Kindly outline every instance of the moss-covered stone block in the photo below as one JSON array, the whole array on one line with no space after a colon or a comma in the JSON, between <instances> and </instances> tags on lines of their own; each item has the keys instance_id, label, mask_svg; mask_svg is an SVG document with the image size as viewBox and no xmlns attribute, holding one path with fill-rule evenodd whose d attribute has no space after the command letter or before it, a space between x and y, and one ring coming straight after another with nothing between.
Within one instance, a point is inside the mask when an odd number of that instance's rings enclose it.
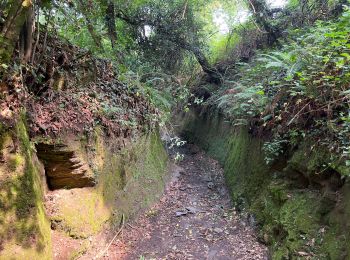
<instances>
[{"instance_id":1,"label":"moss-covered stone block","mask_svg":"<svg viewBox=\"0 0 350 260\"><path fill-rule=\"evenodd\" d=\"M166 182L167 156L165 150L158 134L154 133L139 138L138 140L121 151L118 155L111 153L109 149L105 149L105 161L101 169L97 188L104 199L106 204L112 207L114 217L112 222L119 223L120 218L123 214L126 217L131 217L141 210L148 207L157 200L162 193Z\"/></svg>"},{"instance_id":2,"label":"moss-covered stone block","mask_svg":"<svg viewBox=\"0 0 350 260\"><path fill-rule=\"evenodd\" d=\"M330 153L324 148L320 146L313 144L311 140L310 141L306 141L300 145L298 149L294 152L292 156L288 162L288 166L302 173L307 177L312 177L312 175L319 174L327 166L330 161Z\"/></svg>"},{"instance_id":3,"label":"moss-covered stone block","mask_svg":"<svg viewBox=\"0 0 350 260\"><path fill-rule=\"evenodd\" d=\"M56 211L54 215L51 215L51 225L53 229L64 231L69 236L75 238L86 238L99 232L110 219L111 215L111 211L105 204L102 196L97 191L91 188L82 189L62 190L56 195L60 195L55 198Z\"/></svg>"}]
</instances>

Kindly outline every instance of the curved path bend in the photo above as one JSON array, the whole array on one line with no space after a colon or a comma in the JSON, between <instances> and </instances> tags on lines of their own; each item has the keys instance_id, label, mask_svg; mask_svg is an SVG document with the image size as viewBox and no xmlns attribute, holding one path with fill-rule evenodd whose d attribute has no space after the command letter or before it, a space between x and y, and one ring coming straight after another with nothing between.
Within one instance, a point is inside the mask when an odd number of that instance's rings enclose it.
<instances>
[{"instance_id":1,"label":"curved path bend","mask_svg":"<svg viewBox=\"0 0 350 260\"><path fill-rule=\"evenodd\" d=\"M223 170L216 161L212 159L195 147L189 145L184 160L173 169L174 175L172 182L168 185L164 194L160 201L144 214L131 223L126 225L122 232L110 247L108 251L101 259L214 259L268 259L268 252L266 247L258 242L254 231L242 221L233 209L228 191L224 182Z\"/></svg>"}]
</instances>

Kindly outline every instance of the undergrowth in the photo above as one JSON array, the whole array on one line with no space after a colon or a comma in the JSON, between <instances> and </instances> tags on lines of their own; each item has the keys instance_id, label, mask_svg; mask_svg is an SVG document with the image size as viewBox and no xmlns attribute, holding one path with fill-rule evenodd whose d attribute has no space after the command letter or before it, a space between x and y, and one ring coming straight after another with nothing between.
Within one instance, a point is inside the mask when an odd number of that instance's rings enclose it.
<instances>
[{"instance_id":1,"label":"undergrowth","mask_svg":"<svg viewBox=\"0 0 350 260\"><path fill-rule=\"evenodd\" d=\"M332 152L340 155L342 163L350 165L349 147L350 141L350 115L349 110L350 92L349 88L350 78L350 11L347 6L345 11L337 20L329 21L318 21L312 26L301 29L292 29L278 48L261 50L249 63L235 63L235 73L227 76L221 89L214 94L205 104L216 105L234 125L249 125L252 129L269 136L270 141L265 144L266 162L271 162L283 152L283 144L293 147L306 137L312 138L318 144L326 147Z\"/></svg>"}]
</instances>

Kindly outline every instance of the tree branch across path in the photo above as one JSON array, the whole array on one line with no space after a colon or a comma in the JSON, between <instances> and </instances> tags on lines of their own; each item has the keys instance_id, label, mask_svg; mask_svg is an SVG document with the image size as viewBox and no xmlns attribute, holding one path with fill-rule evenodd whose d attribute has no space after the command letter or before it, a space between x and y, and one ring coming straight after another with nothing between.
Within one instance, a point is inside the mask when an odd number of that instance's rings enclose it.
<instances>
[{"instance_id":1,"label":"tree branch across path","mask_svg":"<svg viewBox=\"0 0 350 260\"><path fill-rule=\"evenodd\" d=\"M191 37L194 38L193 42L188 41L184 36L185 35L184 22L183 24L184 10L181 14L181 21L172 23L168 23L166 17L158 16L154 16L150 17L144 14L139 16L137 15L132 16L127 14L122 10L116 10L116 17L130 25L136 28L143 28L146 26L152 27L152 32L161 36L164 41L168 41L172 43L176 46L193 54L200 65L202 69L209 77L209 81L216 83L220 83L222 78L218 70L213 66L212 66L199 46L199 44L195 44L196 38L192 33ZM186 4L186 10L188 7Z\"/></svg>"}]
</instances>

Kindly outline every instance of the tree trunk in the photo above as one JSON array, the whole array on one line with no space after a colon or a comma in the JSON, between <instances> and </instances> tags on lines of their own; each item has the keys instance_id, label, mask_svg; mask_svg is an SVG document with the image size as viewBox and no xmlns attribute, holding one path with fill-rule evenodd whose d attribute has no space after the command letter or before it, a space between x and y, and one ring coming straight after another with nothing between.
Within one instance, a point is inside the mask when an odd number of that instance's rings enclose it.
<instances>
[{"instance_id":1,"label":"tree trunk","mask_svg":"<svg viewBox=\"0 0 350 260\"><path fill-rule=\"evenodd\" d=\"M272 19L272 15L269 11L268 7L265 0L248 0L249 2L250 8L252 11L257 24L261 26L267 34L268 41L269 45L271 45L275 43L280 36L281 33L279 29L271 24L270 21Z\"/></svg>"},{"instance_id":2,"label":"tree trunk","mask_svg":"<svg viewBox=\"0 0 350 260\"><path fill-rule=\"evenodd\" d=\"M26 63L30 60L32 52L33 45L33 41L34 21L35 17L34 8L32 5L27 12L25 22L22 28L20 36L20 44L21 48L20 52L22 57L21 58L24 63Z\"/></svg>"},{"instance_id":3,"label":"tree trunk","mask_svg":"<svg viewBox=\"0 0 350 260\"><path fill-rule=\"evenodd\" d=\"M24 23L25 24L26 16L32 5L30 1L17 0L13 0L10 7L5 23L0 35L0 64L6 64L10 62L11 58L17 42L18 42L20 33ZM0 73L3 68L0 66Z\"/></svg>"},{"instance_id":4,"label":"tree trunk","mask_svg":"<svg viewBox=\"0 0 350 260\"><path fill-rule=\"evenodd\" d=\"M210 81L217 84L221 83L222 79L222 77L218 70L210 64L206 57L199 47L193 44L189 43L178 35L175 35L170 32L169 32L161 26L159 26L158 29L158 33L164 35L165 39L166 39L172 42L177 45L181 48L190 52L193 54L200 65L202 69L209 77L209 81Z\"/></svg>"},{"instance_id":5,"label":"tree trunk","mask_svg":"<svg viewBox=\"0 0 350 260\"><path fill-rule=\"evenodd\" d=\"M106 18L106 24L108 31L108 35L110 39L112 47L113 48L115 47L115 43L117 39L117 35L115 21L115 7L113 2L112 1L108 1L108 3L106 11L106 15L105 20Z\"/></svg>"},{"instance_id":6,"label":"tree trunk","mask_svg":"<svg viewBox=\"0 0 350 260\"><path fill-rule=\"evenodd\" d=\"M203 53L198 46L189 43L185 40L178 34L174 34L159 23L153 22L144 18L140 20L130 17L126 15L121 11L116 13L116 17L120 19L133 26L136 26L143 29L145 25L153 26L155 31L161 35L167 40L173 43L179 47L192 53L196 58L202 69L209 77L209 81L217 84L221 83L222 79L221 75L215 67L211 66L209 62Z\"/></svg>"},{"instance_id":7,"label":"tree trunk","mask_svg":"<svg viewBox=\"0 0 350 260\"><path fill-rule=\"evenodd\" d=\"M218 71L215 67L211 66L209 62L199 47L190 44L180 38L170 38L169 40L177 45L181 48L186 50L190 52L195 56L203 71L210 77L210 81L211 81L218 84L222 81L222 77Z\"/></svg>"}]
</instances>

